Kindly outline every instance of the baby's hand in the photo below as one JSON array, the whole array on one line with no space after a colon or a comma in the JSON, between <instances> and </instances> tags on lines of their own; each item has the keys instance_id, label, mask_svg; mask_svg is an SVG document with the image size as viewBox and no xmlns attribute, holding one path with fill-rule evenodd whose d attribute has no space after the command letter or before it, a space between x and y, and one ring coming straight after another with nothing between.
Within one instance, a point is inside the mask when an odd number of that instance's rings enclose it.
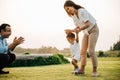
<instances>
[{"instance_id":1,"label":"baby's hand","mask_svg":"<svg viewBox=\"0 0 120 80\"><path fill-rule=\"evenodd\" d=\"M76 33L78 34L79 33L79 29L76 29L75 32Z\"/></svg>"},{"instance_id":2,"label":"baby's hand","mask_svg":"<svg viewBox=\"0 0 120 80\"><path fill-rule=\"evenodd\" d=\"M73 32L76 32L74 31L76 30L66 29L64 30L66 34Z\"/></svg>"}]
</instances>

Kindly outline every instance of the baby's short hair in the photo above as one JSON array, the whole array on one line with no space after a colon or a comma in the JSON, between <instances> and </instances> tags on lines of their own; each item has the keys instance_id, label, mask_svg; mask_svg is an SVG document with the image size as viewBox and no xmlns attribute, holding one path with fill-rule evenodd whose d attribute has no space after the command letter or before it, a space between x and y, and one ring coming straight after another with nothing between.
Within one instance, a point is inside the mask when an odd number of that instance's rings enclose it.
<instances>
[{"instance_id":1,"label":"baby's short hair","mask_svg":"<svg viewBox=\"0 0 120 80\"><path fill-rule=\"evenodd\" d=\"M71 38L75 38L75 34L71 32L72 33L68 33L66 37Z\"/></svg>"}]
</instances>

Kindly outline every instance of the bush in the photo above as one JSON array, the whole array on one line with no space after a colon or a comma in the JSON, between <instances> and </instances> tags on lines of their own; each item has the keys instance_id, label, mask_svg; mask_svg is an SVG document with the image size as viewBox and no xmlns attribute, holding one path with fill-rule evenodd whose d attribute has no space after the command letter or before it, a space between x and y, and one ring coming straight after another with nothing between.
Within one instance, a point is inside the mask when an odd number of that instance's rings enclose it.
<instances>
[{"instance_id":1,"label":"bush","mask_svg":"<svg viewBox=\"0 0 120 80\"><path fill-rule=\"evenodd\" d=\"M90 58L90 55L87 51L87 58Z\"/></svg>"},{"instance_id":2,"label":"bush","mask_svg":"<svg viewBox=\"0 0 120 80\"><path fill-rule=\"evenodd\" d=\"M41 57L37 57L39 58L36 58L33 60L35 63L34 62L35 66L40 65L48 65L48 61L47 63L46 58Z\"/></svg>"},{"instance_id":3,"label":"bush","mask_svg":"<svg viewBox=\"0 0 120 80\"><path fill-rule=\"evenodd\" d=\"M18 60L14 61L11 65L10 63L10 67L14 67L25 66L33 66L34 64L33 60Z\"/></svg>"},{"instance_id":4,"label":"bush","mask_svg":"<svg viewBox=\"0 0 120 80\"><path fill-rule=\"evenodd\" d=\"M108 51L104 53L106 54L105 55L108 57L118 57L120 52L120 51Z\"/></svg>"},{"instance_id":5,"label":"bush","mask_svg":"<svg viewBox=\"0 0 120 80\"><path fill-rule=\"evenodd\" d=\"M59 56L58 57L60 61L60 62L64 64L65 63L69 63L69 61L65 58L64 57L62 54L55 54L55 56Z\"/></svg>"},{"instance_id":6,"label":"bush","mask_svg":"<svg viewBox=\"0 0 120 80\"><path fill-rule=\"evenodd\" d=\"M12 64L11 63L9 67L15 67L28 66L38 66L47 65L60 64L65 64L70 62L68 60L63 57L65 56L58 54L54 54L56 55L50 56L47 58L40 57L33 59L23 59L15 60Z\"/></svg>"},{"instance_id":7,"label":"bush","mask_svg":"<svg viewBox=\"0 0 120 80\"><path fill-rule=\"evenodd\" d=\"M120 51L119 54L118 53L117 57L120 57Z\"/></svg>"},{"instance_id":8,"label":"bush","mask_svg":"<svg viewBox=\"0 0 120 80\"><path fill-rule=\"evenodd\" d=\"M27 55L31 54L28 52L23 53L26 55Z\"/></svg>"},{"instance_id":9,"label":"bush","mask_svg":"<svg viewBox=\"0 0 120 80\"><path fill-rule=\"evenodd\" d=\"M99 51L98 57L106 57L103 51Z\"/></svg>"},{"instance_id":10,"label":"bush","mask_svg":"<svg viewBox=\"0 0 120 80\"><path fill-rule=\"evenodd\" d=\"M51 56L47 58L46 57L46 61L49 63L47 64L61 64L61 62L59 58L59 57L52 55L54 56Z\"/></svg>"}]
</instances>

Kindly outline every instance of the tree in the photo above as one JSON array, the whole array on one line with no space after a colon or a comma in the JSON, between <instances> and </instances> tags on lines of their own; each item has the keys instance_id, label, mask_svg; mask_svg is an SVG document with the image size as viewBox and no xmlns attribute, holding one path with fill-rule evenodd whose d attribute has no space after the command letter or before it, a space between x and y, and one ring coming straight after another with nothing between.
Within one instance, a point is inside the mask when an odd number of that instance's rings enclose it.
<instances>
[{"instance_id":1,"label":"tree","mask_svg":"<svg viewBox=\"0 0 120 80\"><path fill-rule=\"evenodd\" d=\"M120 36L119 39L116 43L112 44L114 45L110 47L110 51L116 51L116 50L120 51Z\"/></svg>"},{"instance_id":2,"label":"tree","mask_svg":"<svg viewBox=\"0 0 120 80\"><path fill-rule=\"evenodd\" d=\"M115 51L116 50L120 50L120 41L117 42L117 44L116 42L114 46L113 44L113 50Z\"/></svg>"}]
</instances>

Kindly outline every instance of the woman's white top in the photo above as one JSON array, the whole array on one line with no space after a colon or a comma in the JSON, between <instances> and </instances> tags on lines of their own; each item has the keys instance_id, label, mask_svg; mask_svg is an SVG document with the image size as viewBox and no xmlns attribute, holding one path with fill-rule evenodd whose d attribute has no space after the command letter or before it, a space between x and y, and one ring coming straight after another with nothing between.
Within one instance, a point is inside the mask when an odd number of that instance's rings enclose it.
<instances>
[{"instance_id":1,"label":"woman's white top","mask_svg":"<svg viewBox=\"0 0 120 80\"><path fill-rule=\"evenodd\" d=\"M72 18L76 27L81 26L79 27L83 27L84 26L86 21L89 21L90 22L90 26L82 31L86 34L90 34L87 32L92 29L96 23L96 21L94 17L86 10L83 8L80 9L78 9L78 17L75 15L72 16Z\"/></svg>"}]
</instances>

